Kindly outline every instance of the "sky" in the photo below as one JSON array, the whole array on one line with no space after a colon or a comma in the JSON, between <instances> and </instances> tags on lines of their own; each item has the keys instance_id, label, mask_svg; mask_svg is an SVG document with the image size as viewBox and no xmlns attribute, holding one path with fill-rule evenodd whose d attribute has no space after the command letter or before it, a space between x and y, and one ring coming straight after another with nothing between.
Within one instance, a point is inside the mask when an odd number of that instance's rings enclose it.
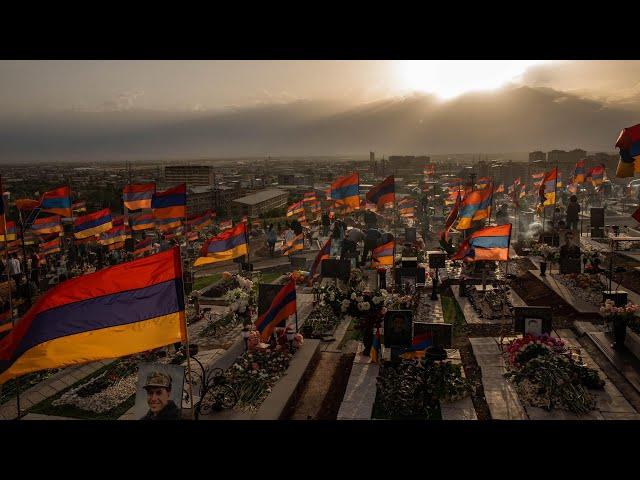
<instances>
[{"instance_id":1,"label":"sky","mask_svg":"<svg viewBox=\"0 0 640 480\"><path fill-rule=\"evenodd\" d=\"M203 155L229 155L260 154L262 145L272 153L309 154L349 153L367 147L367 132L354 131L353 146L344 135L331 129L330 123L368 111L363 123L374 121L382 133L408 127L418 137L424 128L441 131L441 136L430 141L436 150L472 151L480 147L499 152L516 145L486 131L505 130L504 139L518 137L517 124L540 133L522 146L523 150L534 144L543 149L558 145L580 143L586 148L610 148L608 138L630 121L640 123L640 61L454 60L308 61L0 61L0 128L0 161L58 159L68 155L92 158L170 154L197 155L197 148L176 148L175 144L189 145L196 135ZM409 137L403 144L400 131L391 138L371 136L370 143L382 142L381 149L430 149L430 144ZM553 124L548 115L563 119L571 131L564 140L543 124ZM548 108L536 117L527 112L539 107L527 104L535 91ZM471 142L455 135L454 131L463 126L485 136ZM470 112L496 117L492 126L480 119L469 120ZM215 144L204 141L208 133L217 139ZM309 137L288 139L293 132ZM117 136L122 139L120 150L115 144ZM478 101L485 102L478 112ZM327 134L324 144L320 132ZM442 133L443 120L448 129Z\"/></svg>"}]
</instances>

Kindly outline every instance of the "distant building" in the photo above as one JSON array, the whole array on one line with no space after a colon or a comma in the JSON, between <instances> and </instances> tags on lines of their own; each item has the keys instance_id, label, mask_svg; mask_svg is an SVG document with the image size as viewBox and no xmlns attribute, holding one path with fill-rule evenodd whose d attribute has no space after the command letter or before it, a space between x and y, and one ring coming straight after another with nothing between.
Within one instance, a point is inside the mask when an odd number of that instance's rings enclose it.
<instances>
[{"instance_id":1,"label":"distant building","mask_svg":"<svg viewBox=\"0 0 640 480\"><path fill-rule=\"evenodd\" d=\"M388 160L387 160L389 168L393 169L402 168L407 168L422 169L425 165L430 163L430 156L399 156L395 155L393 156L389 156Z\"/></svg>"},{"instance_id":2,"label":"distant building","mask_svg":"<svg viewBox=\"0 0 640 480\"><path fill-rule=\"evenodd\" d=\"M214 184L214 171L212 166L204 165L173 165L164 167L164 177L166 185L174 185L182 183L186 183L188 187L195 186L209 186Z\"/></svg>"},{"instance_id":3,"label":"distant building","mask_svg":"<svg viewBox=\"0 0 640 480\"><path fill-rule=\"evenodd\" d=\"M208 209L212 209L221 214L226 214L232 201L242 196L244 192L243 190L227 186L197 186L195 187L188 187L187 192L187 206L188 214L198 214L202 213Z\"/></svg>"},{"instance_id":4,"label":"distant building","mask_svg":"<svg viewBox=\"0 0 640 480\"><path fill-rule=\"evenodd\" d=\"M541 161L544 162L546 161L546 153L541 151L535 151L529 153L529 162Z\"/></svg>"},{"instance_id":5,"label":"distant building","mask_svg":"<svg viewBox=\"0 0 640 480\"><path fill-rule=\"evenodd\" d=\"M265 189L250 195L235 199L231 203L231 211L234 216L241 216L256 217L271 210L286 207L288 196L288 192L278 189Z\"/></svg>"}]
</instances>

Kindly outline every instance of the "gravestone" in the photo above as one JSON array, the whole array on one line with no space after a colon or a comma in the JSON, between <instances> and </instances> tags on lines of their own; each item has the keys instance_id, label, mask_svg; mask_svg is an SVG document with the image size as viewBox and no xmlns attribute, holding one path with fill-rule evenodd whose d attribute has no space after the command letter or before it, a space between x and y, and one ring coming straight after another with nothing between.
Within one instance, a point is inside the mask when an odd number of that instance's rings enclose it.
<instances>
[{"instance_id":1,"label":"gravestone","mask_svg":"<svg viewBox=\"0 0 640 480\"><path fill-rule=\"evenodd\" d=\"M413 312L410 310L390 310L385 314L384 321L384 345L388 348L405 348L411 346L412 334L412 328Z\"/></svg>"},{"instance_id":2,"label":"gravestone","mask_svg":"<svg viewBox=\"0 0 640 480\"><path fill-rule=\"evenodd\" d=\"M596 238L604 238L605 215L604 208L600 207L592 207L590 210L590 219L591 233L591 237Z\"/></svg>"},{"instance_id":3,"label":"gravestone","mask_svg":"<svg viewBox=\"0 0 640 480\"><path fill-rule=\"evenodd\" d=\"M552 328L552 316L551 307L536 306L536 307L526 306L528 307L514 307L514 330L519 333L536 335L538 336L542 334L551 334Z\"/></svg>"},{"instance_id":4,"label":"gravestone","mask_svg":"<svg viewBox=\"0 0 640 480\"><path fill-rule=\"evenodd\" d=\"M416 243L417 240L416 229L415 227L406 227L405 230L405 242L408 243Z\"/></svg>"},{"instance_id":5,"label":"gravestone","mask_svg":"<svg viewBox=\"0 0 640 480\"><path fill-rule=\"evenodd\" d=\"M403 287L407 281L415 285L424 285L426 281L426 273L424 268L397 268L395 271L395 285Z\"/></svg>"},{"instance_id":6,"label":"gravestone","mask_svg":"<svg viewBox=\"0 0 640 480\"><path fill-rule=\"evenodd\" d=\"M452 324L444 323L414 322L413 337L417 337L425 334L430 336L433 346L444 348L451 348L452 342Z\"/></svg>"},{"instance_id":7,"label":"gravestone","mask_svg":"<svg viewBox=\"0 0 640 480\"><path fill-rule=\"evenodd\" d=\"M321 276L327 278L338 278L346 281L349 279L351 267L351 263L349 260L329 259L324 259L321 263Z\"/></svg>"}]
</instances>

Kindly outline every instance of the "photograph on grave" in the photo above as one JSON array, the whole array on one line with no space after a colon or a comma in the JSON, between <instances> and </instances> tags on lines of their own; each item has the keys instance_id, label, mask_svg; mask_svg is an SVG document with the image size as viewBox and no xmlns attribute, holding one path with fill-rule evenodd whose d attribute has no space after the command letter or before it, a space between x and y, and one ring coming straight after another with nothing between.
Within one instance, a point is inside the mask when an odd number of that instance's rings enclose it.
<instances>
[{"instance_id":1,"label":"photograph on grave","mask_svg":"<svg viewBox=\"0 0 640 480\"><path fill-rule=\"evenodd\" d=\"M514 307L514 329L517 333L536 335L551 334L552 330L552 316L551 307L542 307L544 306L534 307L529 306L525 307Z\"/></svg>"},{"instance_id":2,"label":"photograph on grave","mask_svg":"<svg viewBox=\"0 0 640 480\"><path fill-rule=\"evenodd\" d=\"M141 420L180 420L182 411L185 369L183 366L157 363L140 363L138 371L138 378L135 403L135 418Z\"/></svg>"},{"instance_id":3,"label":"photograph on grave","mask_svg":"<svg viewBox=\"0 0 640 480\"><path fill-rule=\"evenodd\" d=\"M411 345L412 335L412 330L413 312L410 310L390 310L385 314L384 323L384 343L385 347L407 347Z\"/></svg>"}]
</instances>

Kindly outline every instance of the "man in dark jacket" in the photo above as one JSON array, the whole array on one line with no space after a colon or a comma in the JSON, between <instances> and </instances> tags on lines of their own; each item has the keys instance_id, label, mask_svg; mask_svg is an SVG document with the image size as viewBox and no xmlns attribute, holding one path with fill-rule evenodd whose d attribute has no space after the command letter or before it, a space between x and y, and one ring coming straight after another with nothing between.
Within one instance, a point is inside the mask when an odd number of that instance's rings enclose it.
<instances>
[{"instance_id":1,"label":"man in dark jacket","mask_svg":"<svg viewBox=\"0 0 640 480\"><path fill-rule=\"evenodd\" d=\"M373 249L377 247L380 239L382 235L380 231L373 228L371 228L366 231L362 256L362 262L363 266L369 254Z\"/></svg>"},{"instance_id":2,"label":"man in dark jacket","mask_svg":"<svg viewBox=\"0 0 640 480\"><path fill-rule=\"evenodd\" d=\"M566 210L566 222L570 230L577 231L578 227L579 216L580 210L580 206L577 200L577 195L572 195Z\"/></svg>"},{"instance_id":3,"label":"man in dark jacket","mask_svg":"<svg viewBox=\"0 0 640 480\"><path fill-rule=\"evenodd\" d=\"M171 394L172 380L170 376L164 373L155 371L150 373L147 377L147 380L143 388L147 391L147 402L149 406L149 410L146 415L141 418L141 420L179 420L181 417L181 412L177 405L170 398Z\"/></svg>"}]
</instances>

